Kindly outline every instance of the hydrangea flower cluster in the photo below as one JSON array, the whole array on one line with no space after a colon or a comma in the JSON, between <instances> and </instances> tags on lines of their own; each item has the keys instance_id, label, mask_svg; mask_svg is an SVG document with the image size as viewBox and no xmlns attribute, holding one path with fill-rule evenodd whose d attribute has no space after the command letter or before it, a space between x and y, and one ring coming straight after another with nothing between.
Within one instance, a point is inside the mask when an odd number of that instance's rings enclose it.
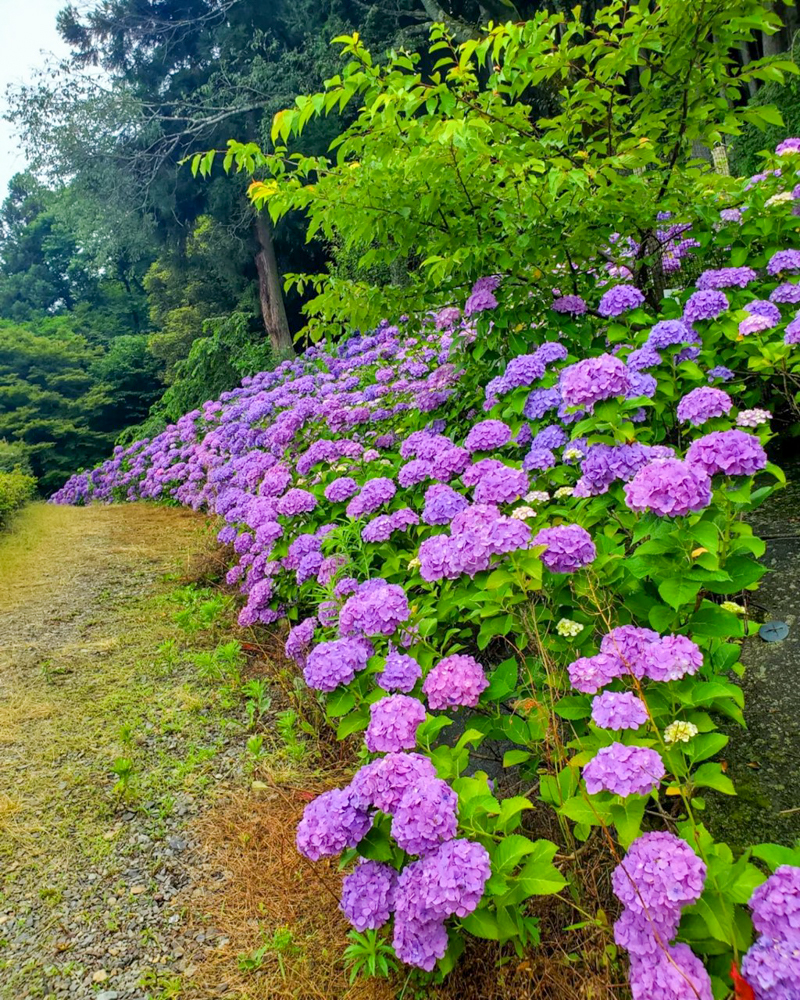
<instances>
[{"instance_id":1,"label":"hydrangea flower cluster","mask_svg":"<svg viewBox=\"0 0 800 1000\"><path fill-rule=\"evenodd\" d=\"M706 866L685 841L667 832L645 833L633 843L612 877L613 890L625 907L614 928L615 940L630 953L630 981L635 1000L691 1000L712 1000L711 980L702 963L685 944L669 945L677 932L682 909L698 900L702 893L706 875Z\"/></svg>"},{"instance_id":2,"label":"hydrangea flower cluster","mask_svg":"<svg viewBox=\"0 0 800 1000\"><path fill-rule=\"evenodd\" d=\"M753 892L749 905L752 912L753 923L760 936L742 960L742 976L753 989L757 1000L795 1000L800 982L800 867L781 865L768 879Z\"/></svg>"}]
</instances>

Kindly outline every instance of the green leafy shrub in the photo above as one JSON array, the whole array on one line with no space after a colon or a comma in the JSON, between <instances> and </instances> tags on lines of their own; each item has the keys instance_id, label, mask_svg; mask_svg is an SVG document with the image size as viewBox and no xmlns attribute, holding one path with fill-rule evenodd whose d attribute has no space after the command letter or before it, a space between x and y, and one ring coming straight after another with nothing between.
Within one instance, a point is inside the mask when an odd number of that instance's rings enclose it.
<instances>
[{"instance_id":1,"label":"green leafy shrub","mask_svg":"<svg viewBox=\"0 0 800 1000\"><path fill-rule=\"evenodd\" d=\"M11 515L20 508L34 496L36 488L36 480L31 476L19 470L12 471L0 471L0 528L6 525Z\"/></svg>"}]
</instances>

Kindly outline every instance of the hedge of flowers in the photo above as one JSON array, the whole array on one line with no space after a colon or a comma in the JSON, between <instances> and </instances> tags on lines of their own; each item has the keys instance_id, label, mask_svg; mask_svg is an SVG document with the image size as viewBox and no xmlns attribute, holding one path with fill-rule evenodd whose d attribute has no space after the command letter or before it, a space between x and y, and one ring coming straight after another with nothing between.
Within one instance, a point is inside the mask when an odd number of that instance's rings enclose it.
<instances>
[{"instance_id":1,"label":"hedge of flowers","mask_svg":"<svg viewBox=\"0 0 800 1000\"><path fill-rule=\"evenodd\" d=\"M52 499L59 504L166 498L219 516L219 539L236 553L227 580L245 595L240 624L290 622L285 647L344 738L363 731L362 765L347 786L326 792L308 806L297 831L297 848L310 860L342 854L349 869L340 905L356 931L386 929L399 960L425 970L449 968L463 946L463 931L523 949L539 934L529 900L580 884L580 868L556 860L559 844L526 836L529 810L555 809L567 847L600 833L616 863L611 883L623 908L614 928L615 942L629 953L632 996L660 1000L728 995L732 961L760 1000L800 996L800 855L774 845L756 845L738 858L701 823L706 791L735 794L716 756L728 742L717 726L722 716L743 722L739 651L746 629L741 595L759 585L763 547L745 517L784 477L767 459L771 419L769 390L798 369L800 256L794 175L800 166L800 139L778 147L779 166L743 185L739 197L721 207L714 231L691 234L683 223L664 219L662 265L675 283L655 314L631 279L637 244L613 235L604 254L577 275L555 275L575 291L556 289L530 330L514 325L516 291L495 275L477 281L464 305L315 348L209 402L155 438L117 449L105 465L72 478ZM498 757L492 778L470 759L476 748ZM529 794L507 795L512 780Z\"/></svg>"}]
</instances>

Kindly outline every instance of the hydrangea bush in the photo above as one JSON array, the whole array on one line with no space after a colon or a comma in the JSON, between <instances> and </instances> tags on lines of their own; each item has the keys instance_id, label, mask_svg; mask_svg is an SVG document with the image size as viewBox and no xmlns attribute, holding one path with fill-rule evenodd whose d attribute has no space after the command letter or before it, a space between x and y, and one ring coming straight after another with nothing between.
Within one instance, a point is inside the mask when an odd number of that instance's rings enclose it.
<instances>
[{"instance_id":1,"label":"hydrangea bush","mask_svg":"<svg viewBox=\"0 0 800 1000\"><path fill-rule=\"evenodd\" d=\"M168 499L216 515L234 556L227 581L243 593L242 625L289 623L286 650L343 738L364 733L360 768L347 786L326 792L307 807L297 832L297 848L312 861L330 855L358 862L345 879L341 908L356 929L385 930L399 959L422 970L448 969L464 945L462 931L524 949L539 933L528 900L580 885L580 868L555 861L559 844L526 836L528 810L554 809L569 847L602 829L614 847L613 888L622 906L614 939L629 955L634 998L725 997L734 961L760 1000L795 996L800 908L799 857L764 844L753 852L774 874L714 840L702 822L706 790L735 794L717 756L729 740L717 728L721 715L743 723L739 647L746 630L740 595L758 587L764 548L745 518L784 478L767 459L773 406L787 413L792 400L764 394L765 377L798 369L800 257L794 183L800 152L790 145L764 176L730 187L716 205L716 226L691 238L680 220L663 220L689 246L673 259L672 288L655 309L631 280L632 241L608 234L608 253L587 262L567 297L559 289L571 276L552 274L550 299L531 323L519 324L520 288L497 275L483 280L458 304L309 350L191 412L159 436L118 450L101 468L75 476L52 498L57 504ZM470 757L480 747L505 747L501 767L531 793L509 796L503 774L489 776Z\"/></svg>"}]
</instances>

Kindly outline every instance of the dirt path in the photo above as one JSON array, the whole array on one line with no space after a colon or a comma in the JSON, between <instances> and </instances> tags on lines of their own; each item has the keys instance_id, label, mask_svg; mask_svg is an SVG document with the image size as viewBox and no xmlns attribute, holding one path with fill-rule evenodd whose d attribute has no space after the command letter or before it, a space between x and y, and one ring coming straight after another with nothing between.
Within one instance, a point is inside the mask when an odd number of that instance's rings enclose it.
<instances>
[{"instance_id":1,"label":"dirt path","mask_svg":"<svg viewBox=\"0 0 800 1000\"><path fill-rule=\"evenodd\" d=\"M218 688L195 683L192 650L213 648L222 635L225 600L215 596L204 628L189 623L191 636L175 622L182 605L169 597L192 556L202 548L202 518L182 510L150 506L69 508L35 505L20 515L11 533L0 536L0 984L1 1000L35 997L107 1000L142 1000L172 997L196 950L215 944L216 932L184 929L182 913L171 912L170 900L191 888L189 816L234 778L243 751L233 714L220 704Z\"/></svg>"}]
</instances>

